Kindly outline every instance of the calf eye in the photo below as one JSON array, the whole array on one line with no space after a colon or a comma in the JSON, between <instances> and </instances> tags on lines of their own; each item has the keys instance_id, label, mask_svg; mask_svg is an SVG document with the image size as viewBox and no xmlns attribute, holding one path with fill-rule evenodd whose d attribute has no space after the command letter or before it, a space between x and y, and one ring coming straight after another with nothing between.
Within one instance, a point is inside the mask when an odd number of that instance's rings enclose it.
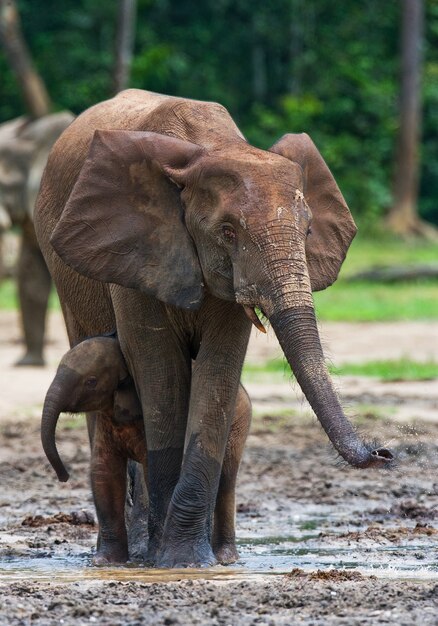
<instances>
[{"instance_id":1,"label":"calf eye","mask_svg":"<svg viewBox=\"0 0 438 626\"><path fill-rule=\"evenodd\" d=\"M222 227L222 233L224 240L228 242L229 243L231 243L235 241L236 235L235 231L232 225L230 224L223 224Z\"/></svg>"},{"instance_id":2,"label":"calf eye","mask_svg":"<svg viewBox=\"0 0 438 626\"><path fill-rule=\"evenodd\" d=\"M86 387L89 389L93 389L96 387L97 383L97 378L93 376L93 377L88 378L85 383Z\"/></svg>"},{"instance_id":3,"label":"calf eye","mask_svg":"<svg viewBox=\"0 0 438 626\"><path fill-rule=\"evenodd\" d=\"M307 232L307 236L311 235L312 234L312 230L311 226L309 226Z\"/></svg>"}]
</instances>

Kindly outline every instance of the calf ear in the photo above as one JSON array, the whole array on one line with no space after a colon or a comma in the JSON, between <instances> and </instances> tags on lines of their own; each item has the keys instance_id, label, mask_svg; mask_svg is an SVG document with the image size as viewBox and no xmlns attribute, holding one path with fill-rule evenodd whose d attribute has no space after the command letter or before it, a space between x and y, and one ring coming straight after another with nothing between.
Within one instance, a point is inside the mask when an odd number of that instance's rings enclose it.
<instances>
[{"instance_id":1,"label":"calf ear","mask_svg":"<svg viewBox=\"0 0 438 626\"><path fill-rule=\"evenodd\" d=\"M177 171L179 179L184 180L185 171L203 154L203 149L196 144L155 133L131 131L96 131L86 160L51 239L51 244L62 259L77 272L95 280L112 283L139 290L169 304L189 309L198 309L203 295L202 273L194 245L185 226L179 189L170 176Z\"/></svg>"},{"instance_id":2,"label":"calf ear","mask_svg":"<svg viewBox=\"0 0 438 626\"><path fill-rule=\"evenodd\" d=\"M347 205L327 165L313 142L307 134L285 134L270 150L279 154L299 164L304 172L304 196L312 212L313 217L311 232L306 241L306 254L309 274L313 291L323 290L335 281L345 257L350 244L356 233L356 227Z\"/></svg>"}]
</instances>

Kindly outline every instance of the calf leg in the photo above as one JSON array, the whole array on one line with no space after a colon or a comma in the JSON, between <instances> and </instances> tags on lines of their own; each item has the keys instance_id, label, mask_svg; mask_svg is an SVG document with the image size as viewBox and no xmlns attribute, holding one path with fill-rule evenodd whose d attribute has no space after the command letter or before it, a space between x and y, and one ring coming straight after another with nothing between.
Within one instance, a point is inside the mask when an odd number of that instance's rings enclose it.
<instances>
[{"instance_id":1,"label":"calf leg","mask_svg":"<svg viewBox=\"0 0 438 626\"><path fill-rule=\"evenodd\" d=\"M213 538L212 542L215 555L220 563L227 564L234 562L238 559L238 554L235 541L235 490L238 471L251 421L251 404L248 394L241 384L237 396L235 412L231 427L230 433L226 447L216 502L214 517Z\"/></svg>"},{"instance_id":2,"label":"calf leg","mask_svg":"<svg viewBox=\"0 0 438 626\"><path fill-rule=\"evenodd\" d=\"M112 427L108 419L99 416L95 422L92 445L91 470L91 481L94 500L99 526L99 536L96 554L93 559L94 565L104 565L110 563L122 563L128 561L128 541L125 520L125 508L127 469L127 456L119 450L114 441L112 434Z\"/></svg>"}]
</instances>

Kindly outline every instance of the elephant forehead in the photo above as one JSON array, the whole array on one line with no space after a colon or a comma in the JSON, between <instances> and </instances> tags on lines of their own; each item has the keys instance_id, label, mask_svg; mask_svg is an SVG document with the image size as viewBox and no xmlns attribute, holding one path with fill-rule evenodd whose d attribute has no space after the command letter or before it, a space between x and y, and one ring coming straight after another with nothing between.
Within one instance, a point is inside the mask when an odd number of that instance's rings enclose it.
<instances>
[{"instance_id":1,"label":"elephant forehead","mask_svg":"<svg viewBox=\"0 0 438 626\"><path fill-rule=\"evenodd\" d=\"M205 192L210 201L204 204L212 204L230 215L236 216L249 224L252 219L258 219L261 213L271 215L272 219L293 214L297 209L301 209L304 201L303 193L303 176L301 166L276 155L258 151L254 154L250 153L249 158L244 156L235 157L210 159L203 163L201 171L195 180L195 186L190 193L196 198Z\"/></svg>"},{"instance_id":2,"label":"elephant forehead","mask_svg":"<svg viewBox=\"0 0 438 626\"><path fill-rule=\"evenodd\" d=\"M303 181L303 172L299 164L274 153L256 149L245 144L243 149L240 145L238 150L216 152L201 160L199 165L200 169L196 177L201 184L214 183L215 179L223 179L227 177L240 181L248 186L270 189L274 186L285 184L302 189Z\"/></svg>"}]
</instances>

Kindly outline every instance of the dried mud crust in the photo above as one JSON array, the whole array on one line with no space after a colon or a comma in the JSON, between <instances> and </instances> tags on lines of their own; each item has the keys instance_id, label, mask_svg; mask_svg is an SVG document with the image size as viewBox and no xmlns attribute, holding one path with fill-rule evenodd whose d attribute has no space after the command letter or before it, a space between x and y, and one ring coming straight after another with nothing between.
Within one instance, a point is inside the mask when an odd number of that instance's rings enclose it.
<instances>
[{"instance_id":1,"label":"dried mud crust","mask_svg":"<svg viewBox=\"0 0 438 626\"><path fill-rule=\"evenodd\" d=\"M345 549L355 545L371 553L376 547L389 546L396 565L401 563L406 553L398 547L413 545L420 557L434 545L438 563L437 515L438 505L438 425L427 423L408 427L368 417L358 417L364 436L376 436L397 454L397 465L391 472L359 471L345 466L335 457L317 423L292 417L255 419L239 477L237 529L243 544L250 537L263 538L275 533L287 535L296 513L316 506L332 515L321 519L313 530L304 530L296 539L298 548L317 546ZM162 583L122 582L98 577L70 582L56 581L38 580L38 573L27 572L20 583L0 578L0 624L49 626L56 624L212 624L273 625L292 624L438 624L438 585L436 581L386 580L341 567L310 572L291 564L288 575L236 578L228 580L185 580ZM72 424L59 424L60 448L73 476L68 483L60 484L44 458L39 444L38 421L6 422L0 426L0 562L20 558L53 561L60 557L79 557L85 570L97 536L88 478L89 453L85 422L80 417Z\"/></svg>"},{"instance_id":2,"label":"dried mud crust","mask_svg":"<svg viewBox=\"0 0 438 626\"><path fill-rule=\"evenodd\" d=\"M407 582L379 582L370 578L349 579L340 581L312 576L292 577L260 582L244 582L217 584L199 580L164 584L123 583L117 582L101 583L91 586L85 583L75 583L68 586L63 585L44 590L37 583L12 584L0 608L0 621L15 613L20 616L14 621L3 621L0 623L57 625L62 624L95 624L136 626L145 624L162 625L209 625L220 626L231 624L239 626L309 624L316 626L328 624L359 626L366 624L395 624L405 626L415 624L436 625L438 585Z\"/></svg>"}]
</instances>

